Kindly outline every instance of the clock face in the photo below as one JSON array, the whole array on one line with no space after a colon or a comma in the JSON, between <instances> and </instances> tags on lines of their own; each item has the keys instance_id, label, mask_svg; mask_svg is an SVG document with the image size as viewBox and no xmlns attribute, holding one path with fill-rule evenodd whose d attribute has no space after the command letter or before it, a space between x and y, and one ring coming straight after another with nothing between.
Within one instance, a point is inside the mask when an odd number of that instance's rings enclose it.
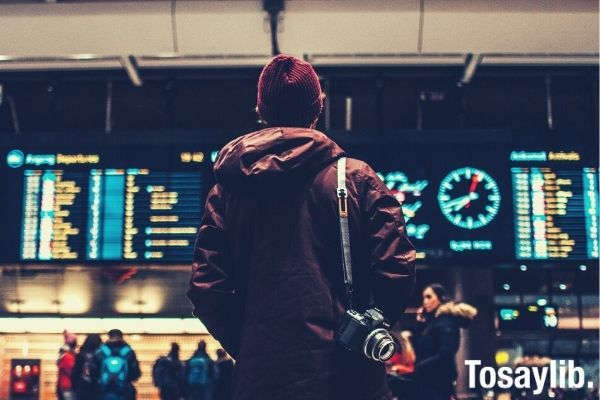
<instances>
[{"instance_id":1,"label":"clock face","mask_svg":"<svg viewBox=\"0 0 600 400\"><path fill-rule=\"evenodd\" d=\"M465 229L477 229L485 226L493 220L499 210L501 196L496 181L488 174L480 169L469 167L463 167L450 172L441 182L438 194L438 203L443 214L452 224Z\"/></svg>"}]
</instances>

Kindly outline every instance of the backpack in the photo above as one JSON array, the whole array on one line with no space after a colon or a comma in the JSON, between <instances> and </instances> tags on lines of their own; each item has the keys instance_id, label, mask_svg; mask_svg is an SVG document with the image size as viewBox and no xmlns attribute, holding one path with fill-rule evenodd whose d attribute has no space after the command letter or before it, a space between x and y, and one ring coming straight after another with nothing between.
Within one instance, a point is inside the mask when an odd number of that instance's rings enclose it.
<instances>
[{"instance_id":1,"label":"backpack","mask_svg":"<svg viewBox=\"0 0 600 400\"><path fill-rule=\"evenodd\" d=\"M163 356L156 360L153 366L152 373L153 382L154 386L159 388L163 387L167 385L168 381L167 373L170 366L171 361L167 356Z\"/></svg>"},{"instance_id":2,"label":"backpack","mask_svg":"<svg viewBox=\"0 0 600 400\"><path fill-rule=\"evenodd\" d=\"M94 354L89 352L83 354L83 360L82 367L80 375L80 379L87 384L93 384L93 370L95 369L94 360Z\"/></svg>"},{"instance_id":3,"label":"backpack","mask_svg":"<svg viewBox=\"0 0 600 400\"><path fill-rule=\"evenodd\" d=\"M188 362L188 372L187 376L188 384L193 386L198 385L206 385L210 382L210 377L211 361L205 357L201 356L197 356L191 358Z\"/></svg>"},{"instance_id":4,"label":"backpack","mask_svg":"<svg viewBox=\"0 0 600 400\"><path fill-rule=\"evenodd\" d=\"M128 362L127 357L131 350L129 346L124 346L119 349L112 350L108 345L102 345L100 349L101 353L105 356L100 367L100 376L99 383L104 388L110 387L123 388L128 384Z\"/></svg>"}]
</instances>

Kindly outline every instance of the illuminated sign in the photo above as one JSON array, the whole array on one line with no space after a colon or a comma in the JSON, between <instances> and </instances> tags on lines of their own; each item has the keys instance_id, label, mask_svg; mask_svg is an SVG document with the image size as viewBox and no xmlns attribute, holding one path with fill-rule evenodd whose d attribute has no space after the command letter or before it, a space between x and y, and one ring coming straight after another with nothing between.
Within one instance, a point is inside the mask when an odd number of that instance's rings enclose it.
<instances>
[{"instance_id":1,"label":"illuminated sign","mask_svg":"<svg viewBox=\"0 0 600 400\"><path fill-rule=\"evenodd\" d=\"M202 152L183 152L181 153L180 154L180 158L181 162L186 163L202 163L204 160L204 153Z\"/></svg>"},{"instance_id":2,"label":"illuminated sign","mask_svg":"<svg viewBox=\"0 0 600 400\"><path fill-rule=\"evenodd\" d=\"M8 153L7 158L7 165L12 168L17 168L23 165L25 157L23 152L19 150L13 150Z\"/></svg>"},{"instance_id":3,"label":"illuminated sign","mask_svg":"<svg viewBox=\"0 0 600 400\"><path fill-rule=\"evenodd\" d=\"M437 198L442 212L451 223L463 229L477 229L485 226L491 222L498 213L500 205L500 193L498 185L492 177L482 170L470 167L464 167L451 172L444 178L440 184Z\"/></svg>"},{"instance_id":4,"label":"illuminated sign","mask_svg":"<svg viewBox=\"0 0 600 400\"><path fill-rule=\"evenodd\" d=\"M7 165L13 168L18 168L24 165L35 166L37 167L45 165L49 166L79 164L96 164L100 162L100 156L97 154L84 154L80 153L74 154L64 154L60 153L56 154L37 154L29 153L25 154L20 150L11 150L7 155Z\"/></svg>"},{"instance_id":5,"label":"illuminated sign","mask_svg":"<svg viewBox=\"0 0 600 400\"><path fill-rule=\"evenodd\" d=\"M527 306L509 307L504 307L497 310L499 326L500 330L528 330L555 329L558 325L558 313L556 308L552 306L539 307L538 305L525 305Z\"/></svg>"},{"instance_id":6,"label":"illuminated sign","mask_svg":"<svg viewBox=\"0 0 600 400\"><path fill-rule=\"evenodd\" d=\"M513 161L536 162L555 161L581 161L581 156L578 152L574 151L565 152L563 151L549 151L551 152L541 151L534 152L526 151L512 151L510 154L510 160Z\"/></svg>"},{"instance_id":7,"label":"illuminated sign","mask_svg":"<svg viewBox=\"0 0 600 400\"><path fill-rule=\"evenodd\" d=\"M548 160L551 161L579 161L581 157L580 157L579 153L573 151L569 152L552 152L552 151L548 153Z\"/></svg>"},{"instance_id":8,"label":"illuminated sign","mask_svg":"<svg viewBox=\"0 0 600 400\"><path fill-rule=\"evenodd\" d=\"M502 308L504 309L500 309L500 318L505 321L509 321L516 320L519 316L519 311L516 309Z\"/></svg>"},{"instance_id":9,"label":"illuminated sign","mask_svg":"<svg viewBox=\"0 0 600 400\"><path fill-rule=\"evenodd\" d=\"M526 260L582 260L576 267L586 260L597 260L599 252L599 206L597 162L587 152L555 149L516 149L492 146L404 146L378 145L377 149L361 144L348 150L371 165L390 192L402 205L406 233L417 250L417 257L428 262L453 258L466 262ZM139 147L131 148L30 150L16 147L6 149L0 180L12 190L4 192L8 206L0 210L1 216L9 230L5 243L0 245L1 262L84 262L88 261L189 262L193 255L194 242L204 209L204 197L214 177L211 168L218 155L216 150L180 147L176 148Z\"/></svg>"},{"instance_id":10,"label":"illuminated sign","mask_svg":"<svg viewBox=\"0 0 600 400\"><path fill-rule=\"evenodd\" d=\"M96 164L100 162L100 158L98 154L60 154L60 153L56 155L56 163L59 164L69 165L72 164Z\"/></svg>"},{"instance_id":11,"label":"illuminated sign","mask_svg":"<svg viewBox=\"0 0 600 400\"><path fill-rule=\"evenodd\" d=\"M547 153L544 151L533 152L521 151L512 151L510 154L510 161L547 161Z\"/></svg>"},{"instance_id":12,"label":"illuminated sign","mask_svg":"<svg viewBox=\"0 0 600 400\"><path fill-rule=\"evenodd\" d=\"M402 209L406 225L406 232L408 236L422 241L426 236L431 227L428 223L415 223L416 217L419 211L423 206L422 194L429 185L429 181L420 179L410 181L408 177L404 172L398 171L394 171L384 174L378 173L379 177L393 193L396 198L402 205Z\"/></svg>"},{"instance_id":13,"label":"illuminated sign","mask_svg":"<svg viewBox=\"0 0 600 400\"><path fill-rule=\"evenodd\" d=\"M449 242L449 246L451 250L456 252L471 251L483 251L492 250L492 242L488 240L482 240L468 241L470 240L456 241L453 240Z\"/></svg>"},{"instance_id":14,"label":"illuminated sign","mask_svg":"<svg viewBox=\"0 0 600 400\"><path fill-rule=\"evenodd\" d=\"M515 244L516 257L520 259L565 259L570 258L585 259L598 257L598 191L597 182L598 176L596 168L585 168L578 170L565 170L548 167L512 167L512 172Z\"/></svg>"},{"instance_id":15,"label":"illuminated sign","mask_svg":"<svg viewBox=\"0 0 600 400\"><path fill-rule=\"evenodd\" d=\"M56 155L52 154L26 154L25 165L39 166L43 165L54 166L56 163Z\"/></svg>"},{"instance_id":16,"label":"illuminated sign","mask_svg":"<svg viewBox=\"0 0 600 400\"><path fill-rule=\"evenodd\" d=\"M162 259L190 261L192 256L192 248L202 212L203 178L198 172L163 172L146 169L92 169L87 172L79 172L60 170L24 170L24 198L21 255L22 260L123 260Z\"/></svg>"}]
</instances>

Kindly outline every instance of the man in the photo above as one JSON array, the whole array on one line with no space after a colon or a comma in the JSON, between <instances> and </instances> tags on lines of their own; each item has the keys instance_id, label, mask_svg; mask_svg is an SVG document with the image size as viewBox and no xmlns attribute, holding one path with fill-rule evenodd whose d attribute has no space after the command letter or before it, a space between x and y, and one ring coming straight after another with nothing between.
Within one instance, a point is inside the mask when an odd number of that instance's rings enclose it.
<instances>
[{"instance_id":1,"label":"man","mask_svg":"<svg viewBox=\"0 0 600 400\"><path fill-rule=\"evenodd\" d=\"M237 361L233 379L232 399L311 399L386 399L390 397L383 364L368 360L357 352L346 351L335 342L334 336L344 317L346 303L342 266L337 196L337 160L346 153L324 134L313 129L323 106L323 96L317 75L310 64L290 56L279 55L263 68L258 83L257 112L268 128L237 138L222 148L213 167L217 182L208 195L195 247L195 257L188 295L194 306L194 312L210 332ZM347 159L346 182L356 306L362 312L369 306L371 297L392 324L400 318L414 283L414 248L407 238L400 204L367 164L358 160Z\"/></svg>"},{"instance_id":2,"label":"man","mask_svg":"<svg viewBox=\"0 0 600 400\"><path fill-rule=\"evenodd\" d=\"M215 400L229 400L231 397L231 384L234 366L233 361L222 348L217 350L217 360L216 362L218 374L218 378L215 387Z\"/></svg>"},{"instance_id":3,"label":"man","mask_svg":"<svg viewBox=\"0 0 600 400\"><path fill-rule=\"evenodd\" d=\"M108 332L108 339L97 351L95 357L95 371L100 390L100 400L134 400L136 397L136 391L133 382L137 380L141 375L138 361L135 353L131 347L124 341L122 332L117 329L113 329Z\"/></svg>"},{"instance_id":4,"label":"man","mask_svg":"<svg viewBox=\"0 0 600 400\"><path fill-rule=\"evenodd\" d=\"M187 398L190 400L213 400L214 388L217 377L217 371L215 363L206 352L206 342L200 341L196 350L190 359L186 363L186 371L185 371L187 386Z\"/></svg>"},{"instance_id":5,"label":"man","mask_svg":"<svg viewBox=\"0 0 600 400\"><path fill-rule=\"evenodd\" d=\"M183 370L183 366L180 360L180 346L176 343L171 343L171 349L167 355L159 357L154 364L152 373L154 385L159 388L161 400L179 400L183 398L184 389Z\"/></svg>"}]
</instances>

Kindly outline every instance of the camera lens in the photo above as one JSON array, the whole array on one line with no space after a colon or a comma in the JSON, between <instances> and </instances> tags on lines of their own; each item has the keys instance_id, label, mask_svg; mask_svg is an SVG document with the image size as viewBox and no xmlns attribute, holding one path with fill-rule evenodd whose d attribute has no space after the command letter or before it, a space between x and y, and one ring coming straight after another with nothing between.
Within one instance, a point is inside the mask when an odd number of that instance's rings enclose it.
<instances>
[{"instance_id":1,"label":"camera lens","mask_svg":"<svg viewBox=\"0 0 600 400\"><path fill-rule=\"evenodd\" d=\"M369 334L365 340L363 350L366 357L378 361L388 361L393 355L396 348L395 342L387 330L379 328L373 331Z\"/></svg>"},{"instance_id":2,"label":"camera lens","mask_svg":"<svg viewBox=\"0 0 600 400\"><path fill-rule=\"evenodd\" d=\"M393 355L395 353L396 347L394 341L388 338L384 338L380 343L378 347L378 351L377 358L381 361L386 361L390 359Z\"/></svg>"}]
</instances>

